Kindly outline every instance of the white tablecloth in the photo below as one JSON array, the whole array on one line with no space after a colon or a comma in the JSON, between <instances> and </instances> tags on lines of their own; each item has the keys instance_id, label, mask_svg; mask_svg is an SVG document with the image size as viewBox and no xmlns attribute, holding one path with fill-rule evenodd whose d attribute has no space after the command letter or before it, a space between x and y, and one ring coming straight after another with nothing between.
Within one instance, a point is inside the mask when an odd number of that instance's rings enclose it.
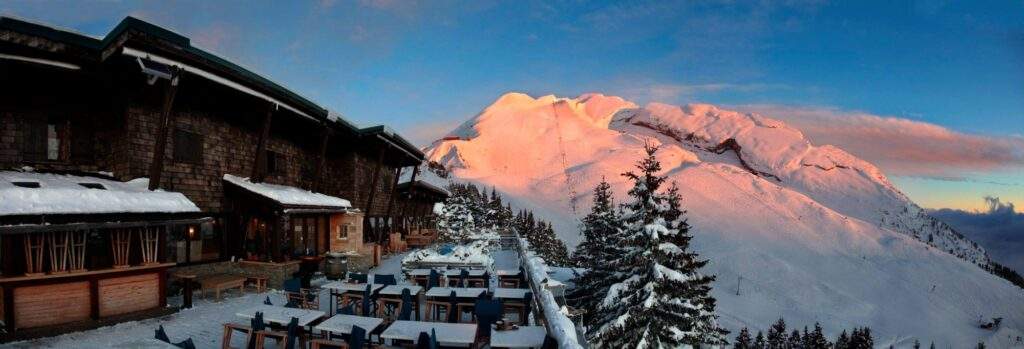
<instances>
[{"instance_id":1,"label":"white tablecloth","mask_svg":"<svg viewBox=\"0 0 1024 349\"><path fill-rule=\"evenodd\" d=\"M474 298L478 297L488 289L482 288L471 288L449 287L435 287L427 291L425 295L428 297L440 298L449 296L452 291L456 291L456 296L459 298Z\"/></svg>"},{"instance_id":2,"label":"white tablecloth","mask_svg":"<svg viewBox=\"0 0 1024 349\"><path fill-rule=\"evenodd\" d=\"M471 277L479 277L483 276L486 272L486 270L474 269L469 269L467 274ZM453 269L451 270L446 270L445 275L450 278L453 277L457 277L461 275L461 270L457 269Z\"/></svg>"},{"instance_id":3,"label":"white tablecloth","mask_svg":"<svg viewBox=\"0 0 1024 349\"><path fill-rule=\"evenodd\" d=\"M396 321L381 333L380 337L384 339L414 341L418 339L420 333L423 332L430 334L432 329L436 330L436 334L439 344L447 346L469 346L474 342L477 324L447 323L426 322L414 321Z\"/></svg>"},{"instance_id":4,"label":"white tablecloth","mask_svg":"<svg viewBox=\"0 0 1024 349\"><path fill-rule=\"evenodd\" d=\"M391 296L400 296L403 289L409 289L411 295L415 296L423 290L423 286L409 285L390 285L381 289L379 292L380 295Z\"/></svg>"},{"instance_id":5,"label":"white tablecloth","mask_svg":"<svg viewBox=\"0 0 1024 349\"><path fill-rule=\"evenodd\" d=\"M277 306L261 305L260 306L252 307L236 313L237 316L250 319L254 318L256 312L262 312L264 321L273 323L284 326L288 325L292 317L298 318L298 326L306 326L315 321L325 316L325 312L321 311L295 308L289 308Z\"/></svg>"},{"instance_id":6,"label":"white tablecloth","mask_svg":"<svg viewBox=\"0 0 1024 349\"><path fill-rule=\"evenodd\" d=\"M494 298L507 299L513 299L522 300L527 292L530 292L530 289L514 288L495 288L494 293Z\"/></svg>"},{"instance_id":7,"label":"white tablecloth","mask_svg":"<svg viewBox=\"0 0 1024 349\"><path fill-rule=\"evenodd\" d=\"M335 281L322 285L321 288L328 289L340 292L361 292L365 291L367 284L363 283L351 283L345 282ZM375 292L380 289L385 287L385 285L379 284L371 284L371 292Z\"/></svg>"},{"instance_id":8,"label":"white tablecloth","mask_svg":"<svg viewBox=\"0 0 1024 349\"><path fill-rule=\"evenodd\" d=\"M516 330L502 331L492 330L490 343L492 347L513 348L539 348L542 346L546 333L544 326L523 326Z\"/></svg>"},{"instance_id":9,"label":"white tablecloth","mask_svg":"<svg viewBox=\"0 0 1024 349\"><path fill-rule=\"evenodd\" d=\"M314 327L314 331L327 331L336 334L350 334L353 326L357 326L366 330L366 336L369 340L370 333L382 323L383 319L371 317L338 314L326 320Z\"/></svg>"}]
</instances>

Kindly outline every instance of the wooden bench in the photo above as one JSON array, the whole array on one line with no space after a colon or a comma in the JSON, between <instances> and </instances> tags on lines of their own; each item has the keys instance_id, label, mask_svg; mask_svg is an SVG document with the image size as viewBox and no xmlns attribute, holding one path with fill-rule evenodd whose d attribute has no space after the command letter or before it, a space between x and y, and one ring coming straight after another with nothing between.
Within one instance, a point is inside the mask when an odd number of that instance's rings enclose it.
<instances>
[{"instance_id":1,"label":"wooden bench","mask_svg":"<svg viewBox=\"0 0 1024 349\"><path fill-rule=\"evenodd\" d=\"M208 291L212 290L215 292L216 300L220 300L221 291L233 288L238 288L240 292L244 292L246 277L226 274L216 274L198 278L198 282L200 283L203 297L205 298Z\"/></svg>"},{"instance_id":2,"label":"wooden bench","mask_svg":"<svg viewBox=\"0 0 1024 349\"><path fill-rule=\"evenodd\" d=\"M250 275L246 277L246 283L252 284L258 294L266 291L267 287L268 277L264 275Z\"/></svg>"}]
</instances>

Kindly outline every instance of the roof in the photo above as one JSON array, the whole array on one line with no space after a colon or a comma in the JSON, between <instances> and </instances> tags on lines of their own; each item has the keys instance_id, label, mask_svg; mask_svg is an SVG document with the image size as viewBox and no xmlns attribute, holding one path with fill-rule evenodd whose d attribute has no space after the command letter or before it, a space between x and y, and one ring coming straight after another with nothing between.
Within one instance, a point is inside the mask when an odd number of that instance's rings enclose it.
<instances>
[{"instance_id":1,"label":"roof","mask_svg":"<svg viewBox=\"0 0 1024 349\"><path fill-rule=\"evenodd\" d=\"M378 125L361 129L360 133L365 136L379 136L386 141L409 154L412 157L422 162L425 158L424 153L410 142L393 130L384 125Z\"/></svg>"},{"instance_id":2,"label":"roof","mask_svg":"<svg viewBox=\"0 0 1024 349\"><path fill-rule=\"evenodd\" d=\"M409 187L412 186L419 189L430 191L440 196L445 197L451 196L449 191L424 181L417 180L411 184L408 182L399 183L396 187L397 190L402 191L408 190Z\"/></svg>"},{"instance_id":3,"label":"roof","mask_svg":"<svg viewBox=\"0 0 1024 349\"><path fill-rule=\"evenodd\" d=\"M223 180L240 188L276 202L284 206L293 207L334 208L343 209L352 208L351 203L347 200L340 198L289 186L265 183L256 183L252 182L247 178L240 177L229 174L224 174Z\"/></svg>"},{"instance_id":4,"label":"roof","mask_svg":"<svg viewBox=\"0 0 1024 349\"><path fill-rule=\"evenodd\" d=\"M181 193L158 190L152 191L148 190L148 179L143 178L125 182L99 177L24 171L0 171L0 216L18 215L65 214L147 213L169 213L200 212L199 208Z\"/></svg>"},{"instance_id":5,"label":"roof","mask_svg":"<svg viewBox=\"0 0 1024 349\"><path fill-rule=\"evenodd\" d=\"M230 61L191 45L190 39L172 31L134 17L127 16L103 38L96 38L70 31L11 17L0 17L0 30L7 30L37 36L56 42L71 45L89 52L90 58L100 63L116 55L111 53L123 50L126 45L135 45L131 40L121 39L133 31L164 41L169 45L160 46L162 50L174 54L176 59L224 74L224 78L293 105L299 110L330 126L343 129L361 136L372 136L381 135L388 144L404 151L417 160L422 161L425 157L419 149L393 131L383 126L377 126L361 129L338 113L333 112L266 78Z\"/></svg>"}]
</instances>

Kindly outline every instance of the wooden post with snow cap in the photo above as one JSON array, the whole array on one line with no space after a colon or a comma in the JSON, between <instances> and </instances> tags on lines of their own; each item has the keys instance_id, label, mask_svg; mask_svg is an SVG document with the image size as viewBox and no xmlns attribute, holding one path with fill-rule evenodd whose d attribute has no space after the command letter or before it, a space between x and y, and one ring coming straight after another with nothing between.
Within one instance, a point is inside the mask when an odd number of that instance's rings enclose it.
<instances>
[{"instance_id":1,"label":"wooden post with snow cap","mask_svg":"<svg viewBox=\"0 0 1024 349\"><path fill-rule=\"evenodd\" d=\"M149 170L149 181L148 190L154 190L160 187L161 177L163 170L163 166L167 141L169 134L169 129L173 123L173 115L171 111L177 88L180 70L175 67L164 93L163 105L162 105L157 137L155 142L153 155Z\"/></svg>"},{"instance_id":2,"label":"wooden post with snow cap","mask_svg":"<svg viewBox=\"0 0 1024 349\"><path fill-rule=\"evenodd\" d=\"M256 183L263 182L266 175L266 145L268 141L274 111L278 108L277 104L271 103L268 107L264 121L262 126L262 130L258 138L256 152L250 181Z\"/></svg>"}]
</instances>

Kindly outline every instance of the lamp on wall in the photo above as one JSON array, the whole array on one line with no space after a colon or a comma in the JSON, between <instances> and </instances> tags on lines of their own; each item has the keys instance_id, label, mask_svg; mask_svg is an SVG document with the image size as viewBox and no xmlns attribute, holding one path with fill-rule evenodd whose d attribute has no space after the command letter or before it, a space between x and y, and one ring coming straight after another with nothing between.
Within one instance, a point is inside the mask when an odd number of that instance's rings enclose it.
<instances>
[{"instance_id":1,"label":"lamp on wall","mask_svg":"<svg viewBox=\"0 0 1024 349\"><path fill-rule=\"evenodd\" d=\"M197 230L195 225L189 225L187 228L187 236L189 240L195 240L196 238L196 230Z\"/></svg>"}]
</instances>

